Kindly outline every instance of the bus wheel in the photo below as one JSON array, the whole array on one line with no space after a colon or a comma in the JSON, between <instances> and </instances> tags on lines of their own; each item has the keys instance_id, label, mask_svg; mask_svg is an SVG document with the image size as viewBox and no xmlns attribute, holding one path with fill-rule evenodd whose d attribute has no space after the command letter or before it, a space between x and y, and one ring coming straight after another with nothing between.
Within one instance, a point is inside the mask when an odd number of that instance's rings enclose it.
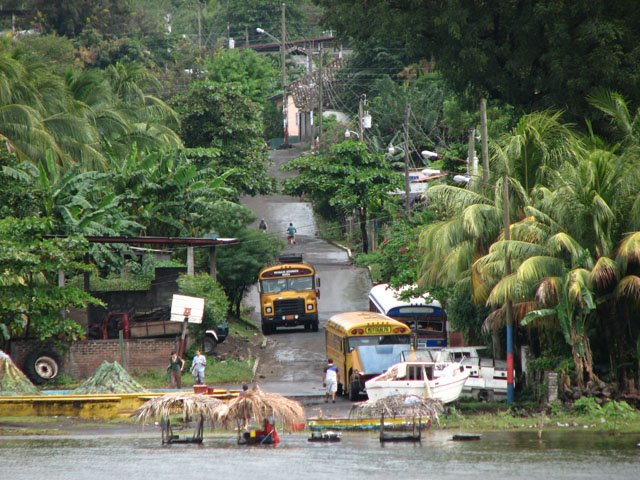
<instances>
[{"instance_id":1,"label":"bus wheel","mask_svg":"<svg viewBox=\"0 0 640 480\"><path fill-rule=\"evenodd\" d=\"M355 401L359 400L360 393L359 390L359 383L357 382L351 382L349 393L348 392L350 401Z\"/></svg>"},{"instance_id":2,"label":"bus wheel","mask_svg":"<svg viewBox=\"0 0 640 480\"><path fill-rule=\"evenodd\" d=\"M275 330L275 328L271 326L262 324L262 332L264 335L268 335L274 332Z\"/></svg>"},{"instance_id":3,"label":"bus wheel","mask_svg":"<svg viewBox=\"0 0 640 480\"><path fill-rule=\"evenodd\" d=\"M337 388L337 392L336 392L338 396L342 396L344 395L344 391L342 383L339 383L338 381Z\"/></svg>"},{"instance_id":4,"label":"bus wheel","mask_svg":"<svg viewBox=\"0 0 640 480\"><path fill-rule=\"evenodd\" d=\"M312 327L311 328L313 332L318 332L319 328L319 324L318 320L316 320L312 323Z\"/></svg>"}]
</instances>

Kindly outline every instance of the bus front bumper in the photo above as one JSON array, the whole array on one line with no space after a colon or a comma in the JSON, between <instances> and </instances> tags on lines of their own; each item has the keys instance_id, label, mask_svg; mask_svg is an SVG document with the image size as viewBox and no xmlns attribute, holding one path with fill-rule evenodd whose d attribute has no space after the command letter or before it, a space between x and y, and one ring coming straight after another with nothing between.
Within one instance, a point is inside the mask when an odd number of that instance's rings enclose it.
<instances>
[{"instance_id":1,"label":"bus front bumper","mask_svg":"<svg viewBox=\"0 0 640 480\"><path fill-rule=\"evenodd\" d=\"M279 327L300 326L312 323L318 322L318 313L316 312L310 313L290 314L270 317L262 316L262 325L267 326Z\"/></svg>"}]
</instances>

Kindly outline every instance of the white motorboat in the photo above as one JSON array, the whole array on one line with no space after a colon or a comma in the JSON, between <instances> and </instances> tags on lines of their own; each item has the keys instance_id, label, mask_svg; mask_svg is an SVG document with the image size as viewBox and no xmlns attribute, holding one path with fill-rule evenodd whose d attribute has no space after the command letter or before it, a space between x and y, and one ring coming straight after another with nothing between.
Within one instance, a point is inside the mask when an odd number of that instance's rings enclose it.
<instances>
[{"instance_id":1,"label":"white motorboat","mask_svg":"<svg viewBox=\"0 0 640 480\"><path fill-rule=\"evenodd\" d=\"M449 403L458 399L470 372L457 362L443 361L428 361L410 360L395 364L382 374L372 378L365 383L367 395L370 400L375 400L394 395L415 395L438 400L444 403Z\"/></svg>"}]
</instances>

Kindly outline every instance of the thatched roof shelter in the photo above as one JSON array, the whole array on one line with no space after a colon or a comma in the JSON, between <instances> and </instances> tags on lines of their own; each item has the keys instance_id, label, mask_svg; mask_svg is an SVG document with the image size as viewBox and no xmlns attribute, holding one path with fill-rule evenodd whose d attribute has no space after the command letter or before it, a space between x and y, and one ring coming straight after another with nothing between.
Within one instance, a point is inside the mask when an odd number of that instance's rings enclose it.
<instances>
[{"instance_id":1,"label":"thatched roof shelter","mask_svg":"<svg viewBox=\"0 0 640 480\"><path fill-rule=\"evenodd\" d=\"M254 419L259 422L266 418L273 418L276 423L280 423L284 428L289 429L300 423L304 423L306 419L304 410L301 404L295 401L278 394L265 392L259 389L253 389L245 392L229 401L226 406L226 412L221 415L221 419L224 423L229 424L234 421L239 425L246 419Z\"/></svg>"},{"instance_id":2,"label":"thatched roof shelter","mask_svg":"<svg viewBox=\"0 0 640 480\"><path fill-rule=\"evenodd\" d=\"M172 415L179 414L191 418L199 418L201 417L214 423L220 420L220 414L226 410L222 401L205 395L183 392L172 393L151 399L144 404L137 410L133 414L141 423L146 424L151 418L156 419L164 419L168 418Z\"/></svg>"},{"instance_id":3,"label":"thatched roof shelter","mask_svg":"<svg viewBox=\"0 0 640 480\"><path fill-rule=\"evenodd\" d=\"M438 414L443 411L443 406L440 401L414 395L393 395L373 401L371 400L354 404L351 409L350 416L358 418L367 417L430 417L433 421L438 422Z\"/></svg>"}]
</instances>

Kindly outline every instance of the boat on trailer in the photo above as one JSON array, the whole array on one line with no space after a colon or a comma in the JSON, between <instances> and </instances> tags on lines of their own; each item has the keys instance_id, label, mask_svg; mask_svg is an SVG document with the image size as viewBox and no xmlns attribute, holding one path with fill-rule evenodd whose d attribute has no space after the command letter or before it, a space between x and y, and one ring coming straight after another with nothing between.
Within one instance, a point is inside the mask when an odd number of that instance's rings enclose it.
<instances>
[{"instance_id":1,"label":"boat on trailer","mask_svg":"<svg viewBox=\"0 0 640 480\"><path fill-rule=\"evenodd\" d=\"M384 373L373 378L366 382L366 391L370 400L376 400L395 395L414 395L438 400L445 404L457 400L461 394L465 383L469 376L469 371L458 362L446 361L439 359L432 361L410 359L393 365ZM413 357L410 353L409 358Z\"/></svg>"}]
</instances>

